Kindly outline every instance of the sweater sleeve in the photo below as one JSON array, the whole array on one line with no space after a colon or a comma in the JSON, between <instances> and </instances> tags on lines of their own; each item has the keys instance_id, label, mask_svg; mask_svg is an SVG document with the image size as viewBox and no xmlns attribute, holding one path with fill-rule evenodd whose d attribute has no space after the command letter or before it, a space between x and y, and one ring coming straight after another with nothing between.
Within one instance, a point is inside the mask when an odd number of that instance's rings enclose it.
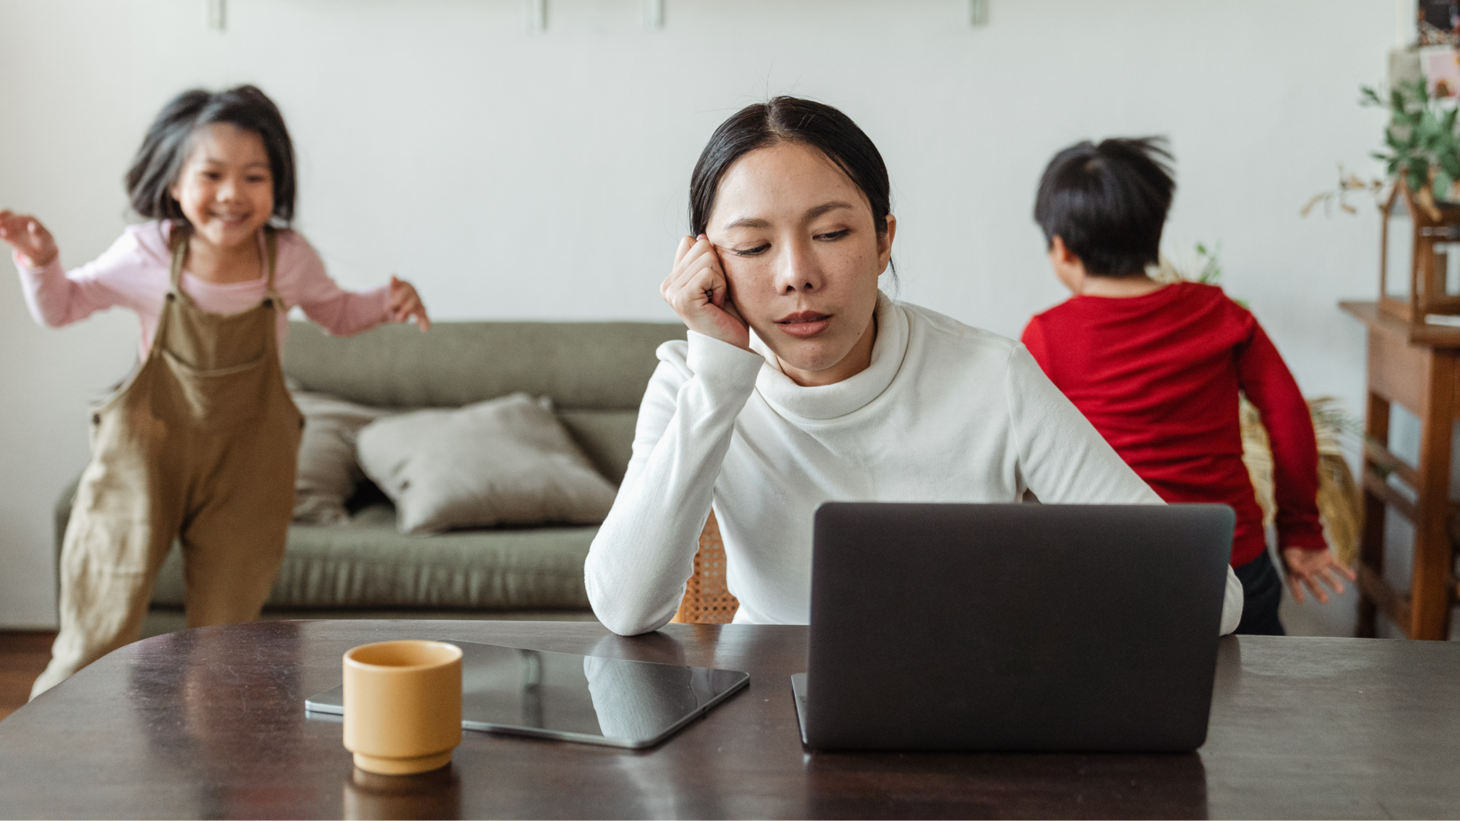
<instances>
[{"instance_id":1,"label":"sweater sleeve","mask_svg":"<svg viewBox=\"0 0 1460 821\"><path fill-rule=\"evenodd\" d=\"M1253 328L1249 341L1238 351L1237 362L1239 383L1243 392L1258 410L1269 437L1273 460L1274 499L1277 508L1275 522L1280 547L1293 547L1309 550L1323 550L1327 548L1317 507L1318 457L1315 434L1309 409L1295 380L1276 349L1259 324L1244 311Z\"/></svg>"},{"instance_id":2,"label":"sweater sleeve","mask_svg":"<svg viewBox=\"0 0 1460 821\"><path fill-rule=\"evenodd\" d=\"M98 311L121 305L138 311L142 302L155 288L148 288L149 265L133 231L127 231L98 258L70 272L63 271L58 256L45 266L33 269L23 263L18 254L14 256L26 302L34 321L48 327L62 327L79 321Z\"/></svg>"},{"instance_id":3,"label":"sweater sleeve","mask_svg":"<svg viewBox=\"0 0 1460 821\"><path fill-rule=\"evenodd\" d=\"M300 234L292 233L287 255L281 247L279 265L282 272L287 265L290 272L291 292L285 298L301 307L307 317L332 335L348 336L369 330L388 321L388 285L360 292L349 291L342 288L327 274L323 261L313 247Z\"/></svg>"},{"instance_id":4,"label":"sweater sleeve","mask_svg":"<svg viewBox=\"0 0 1460 821\"><path fill-rule=\"evenodd\" d=\"M1012 351L1007 372L1006 392L1020 478L1044 503L1089 504L1164 504L1163 500L1132 470L1075 407L1042 372L1031 354L1021 344ZM1240 621L1244 598L1240 582L1228 565L1219 633L1223 636L1234 631Z\"/></svg>"},{"instance_id":5,"label":"sweater sleeve","mask_svg":"<svg viewBox=\"0 0 1460 821\"><path fill-rule=\"evenodd\" d=\"M759 355L690 331L687 343L667 343L659 349L660 362L641 403L632 456L615 502L592 544L585 565L585 586L594 613L607 628L621 635L634 635L659 629L675 615L692 571L698 536L711 509L714 485L732 438L735 421L753 391L763 360Z\"/></svg>"}]
</instances>

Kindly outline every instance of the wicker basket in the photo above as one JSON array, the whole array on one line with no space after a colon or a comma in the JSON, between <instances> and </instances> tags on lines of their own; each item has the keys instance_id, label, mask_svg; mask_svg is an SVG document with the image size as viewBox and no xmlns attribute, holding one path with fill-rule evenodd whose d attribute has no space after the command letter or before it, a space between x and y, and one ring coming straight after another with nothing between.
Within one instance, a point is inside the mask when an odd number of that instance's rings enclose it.
<instances>
[{"instance_id":1,"label":"wicker basket","mask_svg":"<svg viewBox=\"0 0 1460 821\"><path fill-rule=\"evenodd\" d=\"M1341 414L1336 400L1331 397L1319 397L1308 400L1315 430L1319 454L1319 483L1317 504L1326 539L1335 558L1349 567L1356 566L1364 516L1362 497L1343 454ZM1272 525L1276 514L1273 460L1268 436L1257 409L1245 397L1241 400L1240 415L1244 461L1249 472L1257 500L1264 513L1264 526Z\"/></svg>"},{"instance_id":2,"label":"wicker basket","mask_svg":"<svg viewBox=\"0 0 1460 821\"><path fill-rule=\"evenodd\" d=\"M738 608L738 600L729 593L726 584L726 557L715 517L711 511L699 538L699 547L694 559L694 572L688 581L685 594L679 609L672 621L676 623L707 624L723 624L731 622Z\"/></svg>"}]
</instances>

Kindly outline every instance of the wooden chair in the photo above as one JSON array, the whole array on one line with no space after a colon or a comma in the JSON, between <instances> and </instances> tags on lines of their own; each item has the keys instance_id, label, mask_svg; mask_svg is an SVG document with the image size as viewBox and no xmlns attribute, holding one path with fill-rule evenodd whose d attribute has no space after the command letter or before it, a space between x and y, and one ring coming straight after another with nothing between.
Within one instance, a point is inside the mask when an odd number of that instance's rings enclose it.
<instances>
[{"instance_id":1,"label":"wooden chair","mask_svg":"<svg viewBox=\"0 0 1460 821\"><path fill-rule=\"evenodd\" d=\"M725 553L715 517L712 510L699 537L699 547L694 559L694 572L688 581L684 598L672 622L696 624L725 624L730 622L738 608L738 600L727 590Z\"/></svg>"}]
</instances>

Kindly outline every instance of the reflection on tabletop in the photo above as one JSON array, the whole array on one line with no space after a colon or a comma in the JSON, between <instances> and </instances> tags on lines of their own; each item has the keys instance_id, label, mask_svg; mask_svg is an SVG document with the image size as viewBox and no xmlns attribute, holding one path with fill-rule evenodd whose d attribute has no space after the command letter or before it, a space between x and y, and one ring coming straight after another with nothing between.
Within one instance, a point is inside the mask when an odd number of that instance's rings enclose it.
<instances>
[{"instance_id":1,"label":"reflection on tabletop","mask_svg":"<svg viewBox=\"0 0 1460 821\"><path fill-rule=\"evenodd\" d=\"M349 780L345 782L343 801L345 819L457 819L461 817L461 782L454 764L439 769L414 775L378 775L355 768Z\"/></svg>"}]
</instances>

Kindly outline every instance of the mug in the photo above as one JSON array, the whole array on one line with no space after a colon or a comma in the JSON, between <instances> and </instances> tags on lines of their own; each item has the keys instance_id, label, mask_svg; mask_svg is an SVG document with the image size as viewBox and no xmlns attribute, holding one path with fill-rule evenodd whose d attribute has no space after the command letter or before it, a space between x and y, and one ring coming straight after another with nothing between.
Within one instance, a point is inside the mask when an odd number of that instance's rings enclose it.
<instances>
[{"instance_id":1,"label":"mug","mask_svg":"<svg viewBox=\"0 0 1460 821\"><path fill-rule=\"evenodd\" d=\"M462 649L446 642L403 640L373 643L355 647L345 653L343 661L344 746L353 754L355 766L367 772L390 775L421 773L448 765L462 735Z\"/></svg>"}]
</instances>

